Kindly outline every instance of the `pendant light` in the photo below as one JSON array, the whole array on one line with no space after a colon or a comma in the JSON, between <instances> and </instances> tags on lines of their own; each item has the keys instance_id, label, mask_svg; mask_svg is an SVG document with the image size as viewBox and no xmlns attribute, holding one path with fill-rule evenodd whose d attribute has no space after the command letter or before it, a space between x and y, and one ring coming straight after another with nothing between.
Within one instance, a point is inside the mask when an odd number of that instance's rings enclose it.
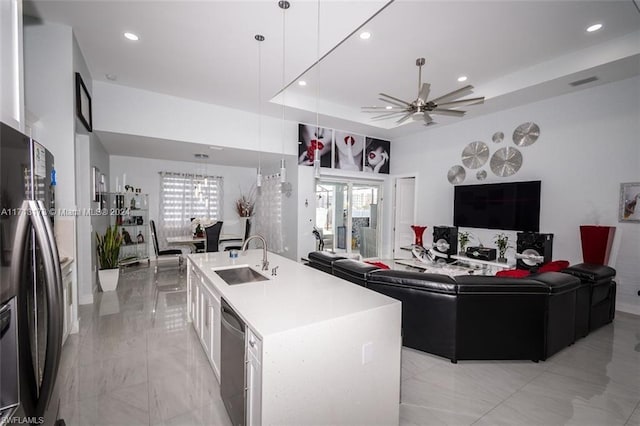
<instances>
[{"instance_id":1,"label":"pendant light","mask_svg":"<svg viewBox=\"0 0 640 426\"><path fill-rule=\"evenodd\" d=\"M261 105L261 47L262 43L266 38L262 35L257 33L254 37L258 44L258 80L257 84L258 88L258 112L259 116L258 125L258 165L256 179L256 187L260 189L262 185L261 158L261 124L262 120Z\"/></svg>"},{"instance_id":2,"label":"pendant light","mask_svg":"<svg viewBox=\"0 0 640 426\"><path fill-rule=\"evenodd\" d=\"M316 136L316 140L319 140L320 127L319 126L319 101L320 73L319 69L320 65L320 0L318 0L317 11L317 44L316 48L317 52L316 71L316 130L315 128ZM321 165L320 156L320 152L318 144L316 144L314 155L313 167L314 171L314 176L316 179L320 178L320 171Z\"/></svg>"},{"instance_id":3,"label":"pendant light","mask_svg":"<svg viewBox=\"0 0 640 426\"><path fill-rule=\"evenodd\" d=\"M285 102L285 92L283 89L282 96L282 157L280 161L280 182L284 184L286 181L286 165L284 156L285 150L285 111L286 107ZM282 42L283 46L282 53L282 87L285 88L285 61L286 23L285 18L286 10L291 6L288 0L280 0L277 5L282 9L283 13L282 24L283 22Z\"/></svg>"}]
</instances>

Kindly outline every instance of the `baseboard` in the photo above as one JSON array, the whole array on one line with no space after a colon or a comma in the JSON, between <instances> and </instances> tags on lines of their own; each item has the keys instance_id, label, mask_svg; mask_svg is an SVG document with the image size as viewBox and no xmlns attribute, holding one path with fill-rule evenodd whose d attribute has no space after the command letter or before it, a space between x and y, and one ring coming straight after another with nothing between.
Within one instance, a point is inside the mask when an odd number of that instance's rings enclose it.
<instances>
[{"instance_id":1,"label":"baseboard","mask_svg":"<svg viewBox=\"0 0 640 426\"><path fill-rule=\"evenodd\" d=\"M640 316L640 305L633 305L624 303L616 302L616 310L619 311L628 313Z\"/></svg>"},{"instance_id":2,"label":"baseboard","mask_svg":"<svg viewBox=\"0 0 640 426\"><path fill-rule=\"evenodd\" d=\"M82 305L93 304L94 300L94 298L93 294L88 294L90 295L83 295L79 296L79 300L78 301L79 305Z\"/></svg>"}]
</instances>

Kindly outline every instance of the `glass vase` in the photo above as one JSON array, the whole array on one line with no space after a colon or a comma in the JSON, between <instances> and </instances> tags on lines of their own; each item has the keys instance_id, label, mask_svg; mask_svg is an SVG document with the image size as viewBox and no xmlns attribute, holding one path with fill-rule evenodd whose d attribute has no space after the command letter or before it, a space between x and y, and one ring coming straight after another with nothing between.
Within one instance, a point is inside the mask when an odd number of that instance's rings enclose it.
<instances>
[{"instance_id":1,"label":"glass vase","mask_svg":"<svg viewBox=\"0 0 640 426\"><path fill-rule=\"evenodd\" d=\"M411 225L412 230L413 230L415 235L415 239L414 244L416 245L423 246L423 235L424 231L428 228L425 226Z\"/></svg>"}]
</instances>

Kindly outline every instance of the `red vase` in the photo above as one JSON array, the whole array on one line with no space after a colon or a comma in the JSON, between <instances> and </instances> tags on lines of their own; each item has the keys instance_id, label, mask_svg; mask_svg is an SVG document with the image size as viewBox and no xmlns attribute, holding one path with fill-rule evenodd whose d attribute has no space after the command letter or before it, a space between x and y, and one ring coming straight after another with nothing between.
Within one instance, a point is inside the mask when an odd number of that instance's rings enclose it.
<instances>
[{"instance_id":1,"label":"red vase","mask_svg":"<svg viewBox=\"0 0 640 426\"><path fill-rule=\"evenodd\" d=\"M423 235L424 231L428 228L425 226L411 225L412 230L413 230L415 235L415 239L414 244L416 245L423 246Z\"/></svg>"}]
</instances>

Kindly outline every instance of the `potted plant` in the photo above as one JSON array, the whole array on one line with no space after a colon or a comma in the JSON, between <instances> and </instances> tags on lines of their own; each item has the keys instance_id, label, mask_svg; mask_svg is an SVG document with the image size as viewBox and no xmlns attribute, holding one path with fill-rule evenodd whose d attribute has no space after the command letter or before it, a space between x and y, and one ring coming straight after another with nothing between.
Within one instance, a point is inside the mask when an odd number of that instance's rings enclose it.
<instances>
[{"instance_id":1,"label":"potted plant","mask_svg":"<svg viewBox=\"0 0 640 426\"><path fill-rule=\"evenodd\" d=\"M458 231L458 236L460 247L460 253L464 254L467 245L470 241L470 232L460 231L459 233Z\"/></svg>"},{"instance_id":2,"label":"potted plant","mask_svg":"<svg viewBox=\"0 0 640 426\"><path fill-rule=\"evenodd\" d=\"M103 291L114 291L117 286L119 275L119 271L118 262L120 247L122 243L122 237L116 224L112 227L108 227L105 234L102 236L96 232L97 251L99 266L98 272L100 285Z\"/></svg>"},{"instance_id":3,"label":"potted plant","mask_svg":"<svg viewBox=\"0 0 640 426\"><path fill-rule=\"evenodd\" d=\"M497 261L506 263L507 259L505 257L506 250L513 247L509 245L509 236L504 233L499 233L494 237L494 241L497 246L498 250L498 257Z\"/></svg>"}]
</instances>

